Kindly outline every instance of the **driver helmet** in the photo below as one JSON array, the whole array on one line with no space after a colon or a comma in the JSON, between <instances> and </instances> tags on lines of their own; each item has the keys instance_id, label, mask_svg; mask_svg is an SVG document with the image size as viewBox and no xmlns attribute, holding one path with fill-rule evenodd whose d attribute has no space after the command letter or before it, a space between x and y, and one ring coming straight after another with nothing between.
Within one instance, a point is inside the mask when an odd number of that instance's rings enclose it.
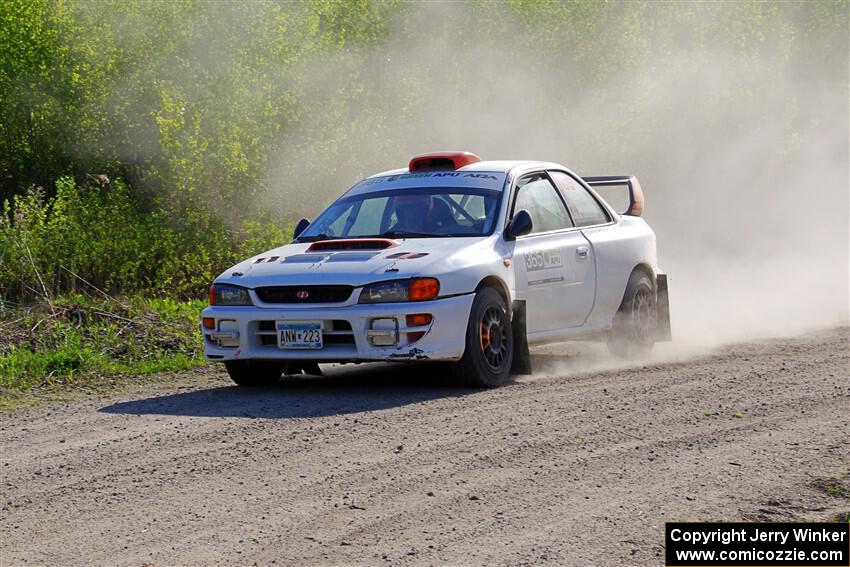
<instances>
[{"instance_id":1,"label":"driver helmet","mask_svg":"<svg viewBox=\"0 0 850 567\"><path fill-rule=\"evenodd\" d=\"M421 227L430 222L433 209L433 199L431 195L423 194L416 194L412 195L403 195L394 197L393 202L398 221L398 225L404 225L408 230L415 229L413 227Z\"/></svg>"}]
</instances>

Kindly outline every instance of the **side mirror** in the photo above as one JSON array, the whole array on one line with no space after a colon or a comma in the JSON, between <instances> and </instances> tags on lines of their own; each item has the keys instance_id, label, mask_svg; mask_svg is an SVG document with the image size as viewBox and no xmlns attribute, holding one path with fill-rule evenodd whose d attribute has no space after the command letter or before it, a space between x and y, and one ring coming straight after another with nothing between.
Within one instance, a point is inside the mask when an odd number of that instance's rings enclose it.
<instances>
[{"instance_id":1,"label":"side mirror","mask_svg":"<svg viewBox=\"0 0 850 567\"><path fill-rule=\"evenodd\" d=\"M532 219L530 214L527 210L523 209L518 211L509 222L504 232L504 236L506 240L514 240L518 237L526 235L532 231L533 225Z\"/></svg>"},{"instance_id":2,"label":"side mirror","mask_svg":"<svg viewBox=\"0 0 850 567\"><path fill-rule=\"evenodd\" d=\"M305 218L301 218L296 225L293 234L293 238L298 238L301 233L310 225L310 221Z\"/></svg>"}]
</instances>

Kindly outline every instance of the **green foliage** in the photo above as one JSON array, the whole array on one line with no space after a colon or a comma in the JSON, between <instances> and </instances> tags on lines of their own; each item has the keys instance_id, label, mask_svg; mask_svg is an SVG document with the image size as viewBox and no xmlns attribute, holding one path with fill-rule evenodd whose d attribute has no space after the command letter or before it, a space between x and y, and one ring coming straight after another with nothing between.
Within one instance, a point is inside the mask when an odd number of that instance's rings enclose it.
<instances>
[{"instance_id":1,"label":"green foliage","mask_svg":"<svg viewBox=\"0 0 850 567\"><path fill-rule=\"evenodd\" d=\"M201 352L201 338L198 323L205 302L200 300L178 301L171 299L144 299L136 295L125 302L103 298L98 299L82 294L68 294L56 298L49 304L41 303L31 307L0 311L0 390L23 391L41 385L56 387L80 385L96 385L119 375L136 375L188 368L204 364Z\"/></svg>"},{"instance_id":2,"label":"green foliage","mask_svg":"<svg viewBox=\"0 0 850 567\"><path fill-rule=\"evenodd\" d=\"M298 3L249 2L217 3L198 0L124 2L120 0L11 0L0 5L0 191L0 202L30 184L49 188L53 180L70 173L80 180L87 173L105 173L144 187L144 192L162 208L179 218L199 210L227 213L235 200L249 204L266 186L266 168L269 152L281 129L298 119L300 103L296 96L300 63L311 54L342 50L376 41L385 34L397 2L360 0L349 2L320 0Z\"/></svg>"},{"instance_id":3,"label":"green foliage","mask_svg":"<svg viewBox=\"0 0 850 567\"><path fill-rule=\"evenodd\" d=\"M303 117L305 102L297 92L305 58L373 43L386 34L397 0L214 3L203 0L156 1L10 0L0 6L0 298L44 297L90 285L112 292L146 291L176 297L197 295L217 274L238 260L289 240L297 212L286 202L272 219L266 202L268 161L282 130ZM103 174L114 180L108 185L92 183Z\"/></svg>"},{"instance_id":4,"label":"green foliage","mask_svg":"<svg viewBox=\"0 0 850 567\"><path fill-rule=\"evenodd\" d=\"M145 290L156 295L175 297L199 297L219 272L243 258L284 243L291 237L291 227L283 228L268 217L246 222L243 230L233 230L216 218L198 213L195 217L175 224L159 212L143 212L125 184L118 179L103 187L94 184L79 186L69 177L57 181L55 196L46 197L43 190L35 188L5 204L0 221L0 297L49 298L64 291L99 289L109 293L124 293Z\"/></svg>"}]
</instances>

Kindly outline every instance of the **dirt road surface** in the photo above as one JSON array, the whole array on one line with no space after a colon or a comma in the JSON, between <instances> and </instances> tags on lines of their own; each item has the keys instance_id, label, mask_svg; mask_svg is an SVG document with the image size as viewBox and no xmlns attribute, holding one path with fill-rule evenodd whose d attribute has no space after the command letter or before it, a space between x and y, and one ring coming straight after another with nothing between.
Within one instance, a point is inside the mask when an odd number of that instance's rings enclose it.
<instances>
[{"instance_id":1,"label":"dirt road surface","mask_svg":"<svg viewBox=\"0 0 850 567\"><path fill-rule=\"evenodd\" d=\"M846 492L823 489L830 482L846 488L850 456L850 330L845 327L798 337L733 345L690 360L651 362L631 368L576 371L597 355L535 355L538 374L497 390L455 390L433 379L438 367L335 368L323 379L293 380L266 391L233 387L218 368L211 382L21 411L0 417L1 533L2 565L180 565L187 564L302 565L327 564L400 565L662 565L664 522L670 520L821 520L850 509Z\"/></svg>"}]
</instances>

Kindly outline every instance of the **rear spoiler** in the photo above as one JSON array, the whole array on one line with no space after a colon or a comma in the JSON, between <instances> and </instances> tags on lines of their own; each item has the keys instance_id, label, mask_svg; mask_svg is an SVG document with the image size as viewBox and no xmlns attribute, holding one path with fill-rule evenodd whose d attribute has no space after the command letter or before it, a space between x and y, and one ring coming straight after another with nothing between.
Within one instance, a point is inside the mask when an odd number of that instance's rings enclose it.
<instances>
[{"instance_id":1,"label":"rear spoiler","mask_svg":"<svg viewBox=\"0 0 850 567\"><path fill-rule=\"evenodd\" d=\"M591 187L606 186L623 186L628 187L630 204L628 210L621 214L633 216L641 216L644 206L644 198L642 190L637 178L634 176L599 176L595 177L585 177L581 178Z\"/></svg>"}]
</instances>

